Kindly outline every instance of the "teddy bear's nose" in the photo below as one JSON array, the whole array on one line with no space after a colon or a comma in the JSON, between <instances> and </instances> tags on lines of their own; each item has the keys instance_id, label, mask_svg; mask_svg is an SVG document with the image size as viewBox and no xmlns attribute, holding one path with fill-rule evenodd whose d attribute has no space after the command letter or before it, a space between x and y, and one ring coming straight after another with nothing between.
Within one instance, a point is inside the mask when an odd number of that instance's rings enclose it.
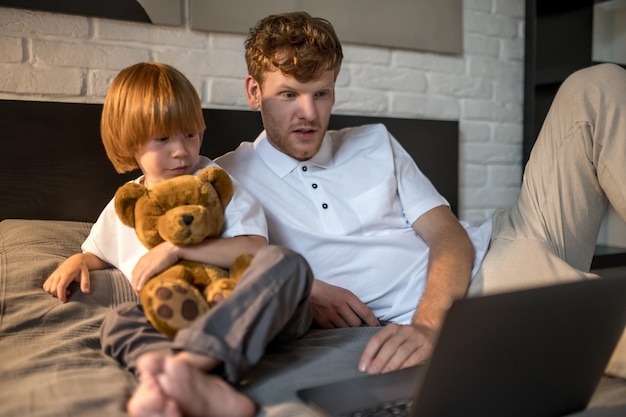
<instances>
[{"instance_id":1,"label":"teddy bear's nose","mask_svg":"<svg viewBox=\"0 0 626 417\"><path fill-rule=\"evenodd\" d=\"M192 224L194 219L195 218L191 215L184 215L182 218L184 224L188 226Z\"/></svg>"}]
</instances>

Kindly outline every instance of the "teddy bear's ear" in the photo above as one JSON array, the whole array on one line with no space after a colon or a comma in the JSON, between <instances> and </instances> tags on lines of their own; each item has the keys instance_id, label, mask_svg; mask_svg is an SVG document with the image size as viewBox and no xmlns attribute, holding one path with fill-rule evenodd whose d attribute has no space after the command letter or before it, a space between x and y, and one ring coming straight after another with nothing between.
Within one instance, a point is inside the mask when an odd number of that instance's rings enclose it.
<instances>
[{"instance_id":1,"label":"teddy bear's ear","mask_svg":"<svg viewBox=\"0 0 626 417\"><path fill-rule=\"evenodd\" d=\"M148 192L148 189L144 186L133 182L129 182L121 186L117 191L115 195L115 209L122 223L130 227L135 227L135 207L137 200Z\"/></svg>"},{"instance_id":2,"label":"teddy bear's ear","mask_svg":"<svg viewBox=\"0 0 626 417\"><path fill-rule=\"evenodd\" d=\"M221 201L223 207L225 207L230 201L233 195L233 188L232 181L226 171L218 167L209 167L201 171L198 176L201 181L213 183L212 184L217 192Z\"/></svg>"}]
</instances>

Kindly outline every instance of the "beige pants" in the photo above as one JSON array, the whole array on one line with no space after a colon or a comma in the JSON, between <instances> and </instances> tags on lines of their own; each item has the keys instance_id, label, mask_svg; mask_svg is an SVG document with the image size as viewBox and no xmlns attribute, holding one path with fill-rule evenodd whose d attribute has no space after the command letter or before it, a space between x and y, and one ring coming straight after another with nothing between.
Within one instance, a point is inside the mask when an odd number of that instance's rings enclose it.
<instances>
[{"instance_id":1,"label":"beige pants","mask_svg":"<svg viewBox=\"0 0 626 417\"><path fill-rule=\"evenodd\" d=\"M496 211L493 218L494 227L490 248L478 273L469 290L470 296L594 277L589 271L599 230L608 200L622 219L626 221L626 71L616 65L602 64L576 72L563 83L553 102L527 164L517 205L509 209ZM626 332L622 338L607 368L607 373L626 378Z\"/></svg>"}]
</instances>

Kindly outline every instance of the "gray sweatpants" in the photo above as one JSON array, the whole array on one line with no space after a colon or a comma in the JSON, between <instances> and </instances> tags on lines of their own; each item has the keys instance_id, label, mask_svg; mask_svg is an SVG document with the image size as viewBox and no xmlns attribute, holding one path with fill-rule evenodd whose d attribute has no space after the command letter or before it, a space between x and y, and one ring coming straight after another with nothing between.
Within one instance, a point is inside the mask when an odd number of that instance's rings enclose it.
<instances>
[{"instance_id":1,"label":"gray sweatpants","mask_svg":"<svg viewBox=\"0 0 626 417\"><path fill-rule=\"evenodd\" d=\"M518 203L512 208L497 211L493 217L493 232L489 250L477 275L470 286L469 296L593 277L589 272L599 230L608 200L622 219L626 221L626 71L617 65L603 64L578 71L567 78L556 95L526 166ZM614 357L612 370L626 377L626 338L623 337Z\"/></svg>"},{"instance_id":2,"label":"gray sweatpants","mask_svg":"<svg viewBox=\"0 0 626 417\"><path fill-rule=\"evenodd\" d=\"M232 295L207 312L190 327L179 332L173 340L166 338L150 324L138 303L125 303L113 310L105 317L101 329L101 339L102 349L130 371L135 371L137 359L143 354L149 352L171 353L182 350L197 354L220 358L223 363L225 378L234 383L246 370L259 361L271 341L300 337L308 330L312 322L310 298L313 276L308 264L302 256L285 248L277 246L268 246L257 253L251 265L241 278Z\"/></svg>"}]
</instances>

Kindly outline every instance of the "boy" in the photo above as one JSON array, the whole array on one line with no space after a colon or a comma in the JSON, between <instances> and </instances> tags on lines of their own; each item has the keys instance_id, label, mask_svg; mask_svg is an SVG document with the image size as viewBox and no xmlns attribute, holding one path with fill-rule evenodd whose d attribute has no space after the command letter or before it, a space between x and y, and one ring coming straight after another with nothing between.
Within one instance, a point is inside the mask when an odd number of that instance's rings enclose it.
<instances>
[{"instance_id":1,"label":"boy","mask_svg":"<svg viewBox=\"0 0 626 417\"><path fill-rule=\"evenodd\" d=\"M206 167L215 165L211 160L199 154L205 124L198 95L186 77L172 67L158 63L141 63L122 70L113 81L104 103L101 124L101 135L108 156L118 173L123 173L140 168L143 174L134 181L149 187L166 179L185 174L193 174ZM137 293L149 278L183 258L217 265L225 268L241 253L254 253L267 244L267 227L262 209L256 199L235 183L234 197L225 210L226 226L220 238L207 240L198 246L178 247L166 242L149 251L137 239L132 228L122 225L114 209L113 200L106 206L82 246L83 252L69 258L45 281L44 288L64 303L67 298L67 287L71 281L79 281L82 292L89 292L89 271L108 268L112 266L119 268L132 283Z\"/></svg>"},{"instance_id":2,"label":"boy","mask_svg":"<svg viewBox=\"0 0 626 417\"><path fill-rule=\"evenodd\" d=\"M196 321L190 328L180 331L172 342L150 326L138 303L121 304L105 318L102 327L102 349L124 366L140 374L139 396L152 399L147 403L129 401L129 412L133 415L151 415L155 413L197 415L252 415L257 411L254 403L231 387L218 376L205 374L222 367L227 379L233 383L242 372L260 359L267 344L276 337L298 337L308 329L311 319L308 297L312 280L306 263L302 257L283 248L267 245L267 227L262 207L234 181L234 196L225 209L225 227L219 239L208 239L195 246L179 247L165 242L148 251L139 241L133 229L122 224L115 212L113 200L105 207L82 246L83 252L70 257L57 268L44 283L44 290L65 302L69 294L67 288L72 281L79 281L82 292L89 292L89 271L114 267L121 269L137 293L149 279L182 258L212 264L226 268L242 253L253 253L255 257L250 267L241 278L233 294ZM175 176L194 173L215 163L198 153L205 127L199 96L187 78L170 66L158 63L139 63L121 71L113 81L104 103L100 130L107 154L118 173L140 168L143 174L136 181L149 187ZM183 399L193 391L179 392L180 384L157 383L159 376L188 372L189 368L198 371L197 377L206 382L204 397L206 403L190 405ZM138 365L138 358L145 354L145 359Z\"/></svg>"}]
</instances>

